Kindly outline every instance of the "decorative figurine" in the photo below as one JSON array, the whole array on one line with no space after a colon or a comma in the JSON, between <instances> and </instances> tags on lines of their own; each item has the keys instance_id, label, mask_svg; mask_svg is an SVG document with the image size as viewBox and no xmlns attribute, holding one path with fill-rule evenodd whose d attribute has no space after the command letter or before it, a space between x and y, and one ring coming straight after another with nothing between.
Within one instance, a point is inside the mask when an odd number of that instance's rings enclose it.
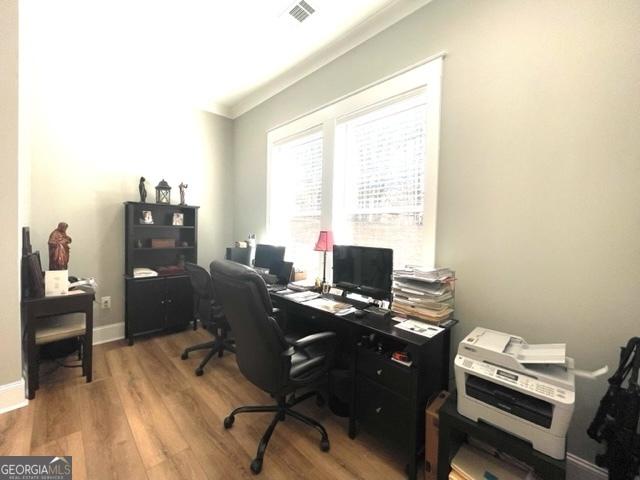
<instances>
[{"instance_id":1,"label":"decorative figurine","mask_svg":"<svg viewBox=\"0 0 640 480\"><path fill-rule=\"evenodd\" d=\"M188 184L185 184L181 182L179 186L180 192L180 205L186 205L185 200L185 191L188 186Z\"/></svg>"},{"instance_id":2,"label":"decorative figurine","mask_svg":"<svg viewBox=\"0 0 640 480\"><path fill-rule=\"evenodd\" d=\"M141 203L145 203L146 201L147 193L146 189L145 184L146 179L144 177L140 177L139 186L140 201Z\"/></svg>"},{"instance_id":3,"label":"decorative figurine","mask_svg":"<svg viewBox=\"0 0 640 480\"><path fill-rule=\"evenodd\" d=\"M69 224L62 222L60 222L55 230L50 234L48 242L49 250L49 270L67 270L70 256L70 249L69 244L73 241L66 233Z\"/></svg>"},{"instance_id":4,"label":"decorative figurine","mask_svg":"<svg viewBox=\"0 0 640 480\"><path fill-rule=\"evenodd\" d=\"M155 188L156 190L156 203L169 204L171 203L170 200L171 187L169 185L163 178Z\"/></svg>"}]
</instances>

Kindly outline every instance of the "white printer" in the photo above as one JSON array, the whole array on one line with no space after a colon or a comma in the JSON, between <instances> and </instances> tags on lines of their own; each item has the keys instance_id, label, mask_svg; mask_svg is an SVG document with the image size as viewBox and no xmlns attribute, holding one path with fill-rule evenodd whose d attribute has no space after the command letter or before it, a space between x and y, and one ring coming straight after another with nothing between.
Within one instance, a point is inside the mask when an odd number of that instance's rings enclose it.
<instances>
[{"instance_id":1,"label":"white printer","mask_svg":"<svg viewBox=\"0 0 640 480\"><path fill-rule=\"evenodd\" d=\"M528 345L522 338L483 328L475 328L460 344L455 360L455 372L458 395L457 405L459 413L475 421L482 420L532 443L533 448L554 458L562 460L565 456L566 435L574 409L575 395L575 379L572 359L565 356L565 344Z\"/></svg>"}]
</instances>

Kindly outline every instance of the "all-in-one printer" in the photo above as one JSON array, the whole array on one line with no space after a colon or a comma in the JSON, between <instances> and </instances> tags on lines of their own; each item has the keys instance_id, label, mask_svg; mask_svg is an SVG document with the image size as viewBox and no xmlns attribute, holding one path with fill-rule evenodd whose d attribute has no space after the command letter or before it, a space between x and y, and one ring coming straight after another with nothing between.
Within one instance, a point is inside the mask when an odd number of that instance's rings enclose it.
<instances>
[{"instance_id":1,"label":"all-in-one printer","mask_svg":"<svg viewBox=\"0 0 640 480\"><path fill-rule=\"evenodd\" d=\"M483 328L475 328L460 344L455 360L456 385L458 393L457 405L459 413L475 421L482 420L532 443L533 448L554 458L562 460L565 456L566 435L573 412L575 400L575 379L572 359L565 356L565 344L528 345L522 338Z\"/></svg>"}]
</instances>

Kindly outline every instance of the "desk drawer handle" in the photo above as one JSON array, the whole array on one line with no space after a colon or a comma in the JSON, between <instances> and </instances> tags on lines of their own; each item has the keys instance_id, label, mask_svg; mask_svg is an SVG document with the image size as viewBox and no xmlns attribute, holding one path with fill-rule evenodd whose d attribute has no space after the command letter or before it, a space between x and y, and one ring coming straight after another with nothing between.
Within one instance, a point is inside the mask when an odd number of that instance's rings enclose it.
<instances>
[{"instance_id":1,"label":"desk drawer handle","mask_svg":"<svg viewBox=\"0 0 640 480\"><path fill-rule=\"evenodd\" d=\"M378 369L376 373L377 373L378 376L381 376L383 371L382 369Z\"/></svg>"},{"instance_id":2,"label":"desk drawer handle","mask_svg":"<svg viewBox=\"0 0 640 480\"><path fill-rule=\"evenodd\" d=\"M375 411L377 414L381 413L382 409L382 407L377 407L375 410Z\"/></svg>"}]
</instances>

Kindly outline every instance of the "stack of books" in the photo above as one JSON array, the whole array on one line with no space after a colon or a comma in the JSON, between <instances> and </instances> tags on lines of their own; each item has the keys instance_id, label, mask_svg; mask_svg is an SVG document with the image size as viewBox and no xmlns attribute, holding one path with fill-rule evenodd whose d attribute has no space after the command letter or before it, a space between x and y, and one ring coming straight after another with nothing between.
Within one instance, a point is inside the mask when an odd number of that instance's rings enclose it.
<instances>
[{"instance_id":1,"label":"stack of books","mask_svg":"<svg viewBox=\"0 0 640 480\"><path fill-rule=\"evenodd\" d=\"M392 311L402 317L419 320L438 325L444 323L453 317L454 307L455 279L455 272L448 268L426 269L415 266L408 266L403 269L395 270L393 274L393 300Z\"/></svg>"}]
</instances>

